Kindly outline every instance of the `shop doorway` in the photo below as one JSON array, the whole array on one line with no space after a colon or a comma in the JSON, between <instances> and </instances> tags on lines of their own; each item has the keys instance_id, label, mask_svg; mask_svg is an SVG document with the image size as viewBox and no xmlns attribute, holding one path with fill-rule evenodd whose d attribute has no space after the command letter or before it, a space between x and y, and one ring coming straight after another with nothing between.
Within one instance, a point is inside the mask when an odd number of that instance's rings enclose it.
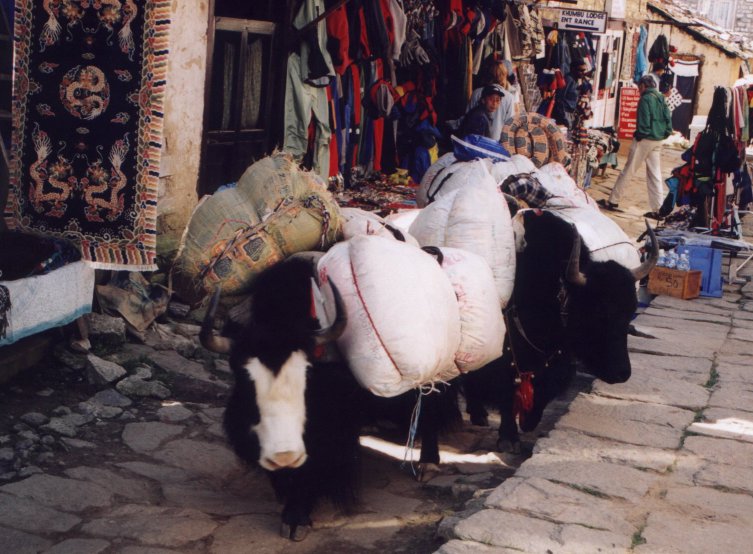
<instances>
[{"instance_id":1,"label":"shop doorway","mask_svg":"<svg viewBox=\"0 0 753 554\"><path fill-rule=\"evenodd\" d=\"M268 154L275 141L275 113L281 113L281 100L274 90L284 85L285 51L282 45L283 21L287 20L287 1L259 0L241 3L233 0L212 0L208 36L208 56L202 153L198 191L199 196L212 193L219 187L236 181L249 165Z\"/></svg>"},{"instance_id":2,"label":"shop doorway","mask_svg":"<svg viewBox=\"0 0 753 554\"><path fill-rule=\"evenodd\" d=\"M592 103L592 109L593 115L591 127L595 128L608 127L614 127L616 120L617 98L619 78L622 61L622 53L624 41L624 31L609 29L602 34L593 35L595 44L596 54L595 58L596 64L593 85L594 89Z\"/></svg>"}]
</instances>

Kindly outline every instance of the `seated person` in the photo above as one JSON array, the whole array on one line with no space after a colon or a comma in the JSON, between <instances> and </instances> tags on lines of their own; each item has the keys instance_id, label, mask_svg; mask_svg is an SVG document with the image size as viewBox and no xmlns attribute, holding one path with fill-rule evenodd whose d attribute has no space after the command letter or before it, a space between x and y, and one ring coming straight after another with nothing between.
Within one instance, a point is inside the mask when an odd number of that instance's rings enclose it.
<instances>
[{"instance_id":1,"label":"seated person","mask_svg":"<svg viewBox=\"0 0 753 554\"><path fill-rule=\"evenodd\" d=\"M499 140L499 137L491 137L491 129L495 113L498 109L501 103L502 99L506 94L501 86L496 84L484 87L481 95L481 99L480 103L466 114L458 135L462 138L470 134L476 134L497 140Z\"/></svg>"}]
</instances>

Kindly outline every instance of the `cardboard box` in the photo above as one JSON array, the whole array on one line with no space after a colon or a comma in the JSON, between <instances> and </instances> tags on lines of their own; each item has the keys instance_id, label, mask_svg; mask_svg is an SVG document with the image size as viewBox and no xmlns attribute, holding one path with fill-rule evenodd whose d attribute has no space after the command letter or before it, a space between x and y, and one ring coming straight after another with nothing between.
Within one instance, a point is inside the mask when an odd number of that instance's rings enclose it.
<instances>
[{"instance_id":1,"label":"cardboard box","mask_svg":"<svg viewBox=\"0 0 753 554\"><path fill-rule=\"evenodd\" d=\"M661 295L666 295L683 299L691 299L700 296L702 272L698 270L685 271L681 271L664 267L656 267L649 273L648 288L648 292L652 294Z\"/></svg>"}]
</instances>

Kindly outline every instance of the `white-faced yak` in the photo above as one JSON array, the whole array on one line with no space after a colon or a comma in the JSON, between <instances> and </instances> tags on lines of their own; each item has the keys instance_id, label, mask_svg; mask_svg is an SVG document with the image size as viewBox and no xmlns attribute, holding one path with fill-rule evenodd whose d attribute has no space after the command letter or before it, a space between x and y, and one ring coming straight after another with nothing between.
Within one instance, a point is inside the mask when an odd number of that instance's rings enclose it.
<instances>
[{"instance_id":1,"label":"white-faced yak","mask_svg":"<svg viewBox=\"0 0 753 554\"><path fill-rule=\"evenodd\" d=\"M574 226L547 210L527 210L524 215L524 248L518 252L513 296L506 310L507 334L504 356L487 366L464 376L467 409L473 424L487 425L485 403L500 409L499 448L519 451L518 423L522 431L531 431L537 426L548 403L567 387L575 373L577 359L585 371L608 383L621 383L629 380L631 369L627 344L630 322L637 308L636 281L646 277L658 260L658 242L652 229L646 223L653 247L645 261L635 268L628 268L614 261L594 261Z\"/></svg>"},{"instance_id":2,"label":"white-faced yak","mask_svg":"<svg viewBox=\"0 0 753 554\"><path fill-rule=\"evenodd\" d=\"M250 306L242 324L229 332L230 336L216 336L212 328L219 294L215 295L202 327L201 340L206 349L230 354L229 361L235 380L225 411L224 426L229 441L240 459L252 466L261 466L268 474L278 497L284 502L280 535L293 540L303 540L310 530L312 508L321 497L328 497L344 510L352 507L357 498L360 454L359 431L377 412L386 413L408 425L417 393L412 392L393 399L378 398L360 386L333 344L348 323L345 308L335 285L331 282L336 304L335 322L328 328L321 330L312 310L312 287L316 261L294 257L275 265L259 274L253 284ZM455 395L451 393L424 396L418 432L422 443L420 463L439 463L438 430L447 422L460 420Z\"/></svg>"}]
</instances>

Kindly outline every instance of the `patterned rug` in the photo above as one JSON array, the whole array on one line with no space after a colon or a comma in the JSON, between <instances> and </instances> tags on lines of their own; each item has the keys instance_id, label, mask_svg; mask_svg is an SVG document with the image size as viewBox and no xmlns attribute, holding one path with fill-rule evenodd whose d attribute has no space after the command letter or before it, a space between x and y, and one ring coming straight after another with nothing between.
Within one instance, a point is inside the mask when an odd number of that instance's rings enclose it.
<instances>
[{"instance_id":1,"label":"patterned rug","mask_svg":"<svg viewBox=\"0 0 753 554\"><path fill-rule=\"evenodd\" d=\"M101 269L156 270L156 202L162 129L162 105L165 82L170 4L169 0L15 0L15 75L13 95L13 123L10 192L5 214L9 228L67 238L80 245L83 258Z\"/></svg>"}]
</instances>

